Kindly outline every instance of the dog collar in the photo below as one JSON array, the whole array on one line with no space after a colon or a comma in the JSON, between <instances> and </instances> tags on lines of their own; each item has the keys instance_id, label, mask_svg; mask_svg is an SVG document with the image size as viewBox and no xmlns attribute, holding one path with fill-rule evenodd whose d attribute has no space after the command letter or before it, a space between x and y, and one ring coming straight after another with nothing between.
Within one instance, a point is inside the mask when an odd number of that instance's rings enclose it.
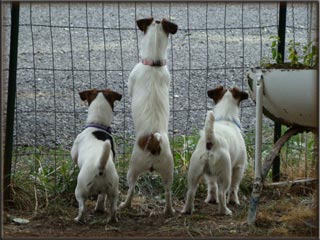
<instances>
[{"instance_id":1,"label":"dog collar","mask_svg":"<svg viewBox=\"0 0 320 240\"><path fill-rule=\"evenodd\" d=\"M85 125L85 129L91 127L93 127L103 131L106 133L107 133L107 139L109 139L111 143L111 149L113 153L114 159L116 156L114 147L114 143L112 134L112 130L110 126L107 126L109 127L100 124L94 123L90 123Z\"/></svg>"},{"instance_id":2,"label":"dog collar","mask_svg":"<svg viewBox=\"0 0 320 240\"><path fill-rule=\"evenodd\" d=\"M231 119L216 118L215 121L228 121L235 124L241 131L242 129L241 125L239 121L233 118L230 120Z\"/></svg>"},{"instance_id":3,"label":"dog collar","mask_svg":"<svg viewBox=\"0 0 320 240\"><path fill-rule=\"evenodd\" d=\"M142 64L152 66L157 66L157 67L166 65L166 61L165 59L163 60L158 60L154 61L149 59L143 59L141 60Z\"/></svg>"},{"instance_id":4,"label":"dog collar","mask_svg":"<svg viewBox=\"0 0 320 240\"><path fill-rule=\"evenodd\" d=\"M112 129L109 125L108 127L101 124L94 123L90 123L85 125L85 129L89 127L94 127L107 132L107 133L112 134Z\"/></svg>"}]
</instances>

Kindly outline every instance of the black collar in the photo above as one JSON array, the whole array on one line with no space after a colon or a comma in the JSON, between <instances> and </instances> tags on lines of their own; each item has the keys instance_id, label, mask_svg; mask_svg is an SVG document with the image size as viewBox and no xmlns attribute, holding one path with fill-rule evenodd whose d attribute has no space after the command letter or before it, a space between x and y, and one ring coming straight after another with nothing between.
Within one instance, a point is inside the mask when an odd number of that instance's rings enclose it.
<instances>
[{"instance_id":1,"label":"black collar","mask_svg":"<svg viewBox=\"0 0 320 240\"><path fill-rule=\"evenodd\" d=\"M111 135L112 133L112 128L110 126L106 126L101 124L93 123L89 123L85 125L85 129L89 127L92 127L97 128L101 130L105 131L109 134Z\"/></svg>"}]
</instances>

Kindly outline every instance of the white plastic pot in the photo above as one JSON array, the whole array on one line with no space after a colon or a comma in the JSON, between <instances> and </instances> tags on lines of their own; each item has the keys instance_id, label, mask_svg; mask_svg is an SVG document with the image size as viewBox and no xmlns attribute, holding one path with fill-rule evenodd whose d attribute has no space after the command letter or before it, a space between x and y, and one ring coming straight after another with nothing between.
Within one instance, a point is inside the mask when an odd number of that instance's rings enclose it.
<instances>
[{"instance_id":1,"label":"white plastic pot","mask_svg":"<svg viewBox=\"0 0 320 240\"><path fill-rule=\"evenodd\" d=\"M249 93L252 99L255 101L256 91L256 72L262 72L264 84L263 93L263 113L272 120L276 120L283 124L290 126L297 125L307 127L318 127L318 74L316 69L251 69L247 75L247 80L249 87Z\"/></svg>"}]
</instances>

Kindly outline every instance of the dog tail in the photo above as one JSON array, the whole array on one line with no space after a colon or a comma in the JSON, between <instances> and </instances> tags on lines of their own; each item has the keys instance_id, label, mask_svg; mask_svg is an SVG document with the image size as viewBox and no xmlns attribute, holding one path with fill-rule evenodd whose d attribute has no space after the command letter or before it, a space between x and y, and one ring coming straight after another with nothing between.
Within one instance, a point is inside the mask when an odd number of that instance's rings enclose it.
<instances>
[{"instance_id":1,"label":"dog tail","mask_svg":"<svg viewBox=\"0 0 320 240\"><path fill-rule=\"evenodd\" d=\"M214 111L208 111L205 122L205 126L204 128L206 143L206 148L207 150L211 150L214 144L214 124L215 118L213 112Z\"/></svg>"},{"instance_id":2,"label":"dog tail","mask_svg":"<svg viewBox=\"0 0 320 240\"><path fill-rule=\"evenodd\" d=\"M110 140L105 140L102 147L102 151L98 164L99 176L102 176L104 172L105 168L106 165L109 158L110 153L111 149L111 145Z\"/></svg>"},{"instance_id":3,"label":"dog tail","mask_svg":"<svg viewBox=\"0 0 320 240\"><path fill-rule=\"evenodd\" d=\"M145 151L145 150L149 151L152 155L159 155L161 151L161 138L162 138L161 134L156 132L156 133L145 135L139 138L138 143L138 145L141 149Z\"/></svg>"}]
</instances>

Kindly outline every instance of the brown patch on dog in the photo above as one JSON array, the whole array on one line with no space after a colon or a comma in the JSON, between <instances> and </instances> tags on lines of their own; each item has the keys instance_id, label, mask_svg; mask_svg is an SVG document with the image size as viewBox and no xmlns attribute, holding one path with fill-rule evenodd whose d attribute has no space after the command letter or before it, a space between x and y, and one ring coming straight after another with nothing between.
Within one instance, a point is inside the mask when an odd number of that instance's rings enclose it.
<instances>
[{"instance_id":1,"label":"brown patch on dog","mask_svg":"<svg viewBox=\"0 0 320 240\"><path fill-rule=\"evenodd\" d=\"M169 21L164 18L162 20L162 26L164 30L167 34L168 35L169 33L174 34L177 32L178 28L179 27L175 24Z\"/></svg>"},{"instance_id":2,"label":"brown patch on dog","mask_svg":"<svg viewBox=\"0 0 320 240\"><path fill-rule=\"evenodd\" d=\"M153 17L149 17L151 18L140 19L136 21L138 28L145 33L146 33L147 29L147 28L153 21Z\"/></svg>"},{"instance_id":3,"label":"brown patch on dog","mask_svg":"<svg viewBox=\"0 0 320 240\"><path fill-rule=\"evenodd\" d=\"M80 97L82 101L87 101L89 106L91 103L96 97L98 93L98 90L96 89L90 89L92 90L87 90L79 93Z\"/></svg>"},{"instance_id":4,"label":"brown patch on dog","mask_svg":"<svg viewBox=\"0 0 320 240\"><path fill-rule=\"evenodd\" d=\"M116 101L120 101L122 99L122 95L114 91L108 89L100 91L104 94L104 95L107 100L110 104L113 110L114 106L114 102Z\"/></svg>"},{"instance_id":5,"label":"brown patch on dog","mask_svg":"<svg viewBox=\"0 0 320 240\"><path fill-rule=\"evenodd\" d=\"M96 97L100 92L103 93L104 96L111 106L113 111L114 106L114 102L117 100L120 101L122 97L122 95L116 92L109 89L100 90L94 89L90 89L92 90L87 90L79 93L80 97L82 101L87 101L89 106L91 103Z\"/></svg>"},{"instance_id":6,"label":"brown patch on dog","mask_svg":"<svg viewBox=\"0 0 320 240\"><path fill-rule=\"evenodd\" d=\"M153 135L155 134L148 134L150 135L146 135L139 138L138 142L138 146L143 150L147 150L151 152L151 154L155 155L159 155L161 151L160 141Z\"/></svg>"},{"instance_id":7,"label":"brown patch on dog","mask_svg":"<svg viewBox=\"0 0 320 240\"><path fill-rule=\"evenodd\" d=\"M238 106L242 100L248 99L249 96L248 93L245 92L240 90L240 89L235 87L229 90L232 94L233 97L238 100Z\"/></svg>"},{"instance_id":8,"label":"brown patch on dog","mask_svg":"<svg viewBox=\"0 0 320 240\"><path fill-rule=\"evenodd\" d=\"M227 89L222 86L220 86L214 89L210 90L207 91L208 97L214 100L215 104L216 104L222 99L224 95L227 91Z\"/></svg>"}]
</instances>

